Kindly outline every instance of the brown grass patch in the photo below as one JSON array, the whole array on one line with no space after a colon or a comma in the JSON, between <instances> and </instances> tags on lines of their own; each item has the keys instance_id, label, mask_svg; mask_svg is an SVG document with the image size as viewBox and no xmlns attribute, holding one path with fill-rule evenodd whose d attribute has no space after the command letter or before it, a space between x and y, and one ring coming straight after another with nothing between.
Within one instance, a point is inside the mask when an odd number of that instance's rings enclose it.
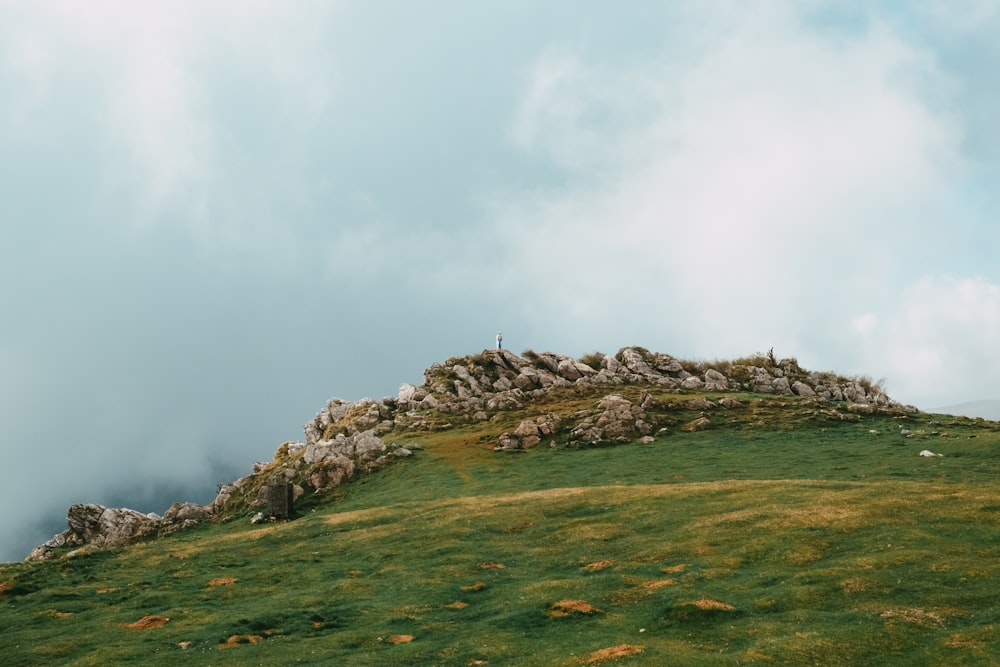
<instances>
[{"instance_id":1,"label":"brown grass patch","mask_svg":"<svg viewBox=\"0 0 1000 667\"><path fill-rule=\"evenodd\" d=\"M213 579L208 583L208 587L211 588L222 586L231 586L235 584L238 579L231 577L218 577Z\"/></svg>"},{"instance_id":2,"label":"brown grass patch","mask_svg":"<svg viewBox=\"0 0 1000 667\"><path fill-rule=\"evenodd\" d=\"M100 588L95 590L95 594L101 595L110 593L118 591L119 589L115 587L110 587L108 588Z\"/></svg>"},{"instance_id":3,"label":"brown grass patch","mask_svg":"<svg viewBox=\"0 0 1000 667\"><path fill-rule=\"evenodd\" d=\"M688 564L677 564L677 565L666 567L661 568L661 571L665 573L679 573L685 570Z\"/></svg>"},{"instance_id":4,"label":"brown grass patch","mask_svg":"<svg viewBox=\"0 0 1000 667\"><path fill-rule=\"evenodd\" d=\"M968 635L958 634L954 634L945 642L945 646L951 648L980 648L984 643L983 639L979 637L973 637Z\"/></svg>"},{"instance_id":5,"label":"brown grass patch","mask_svg":"<svg viewBox=\"0 0 1000 667\"><path fill-rule=\"evenodd\" d=\"M566 526L559 530L559 534L575 540L587 540L597 542L602 542L611 540L622 537L628 533L621 523L608 523L574 523Z\"/></svg>"},{"instance_id":6,"label":"brown grass patch","mask_svg":"<svg viewBox=\"0 0 1000 667\"><path fill-rule=\"evenodd\" d=\"M393 635L389 637L388 641L393 644L403 644L412 642L416 638L412 635L399 634L401 635Z\"/></svg>"},{"instance_id":7,"label":"brown grass patch","mask_svg":"<svg viewBox=\"0 0 1000 667\"><path fill-rule=\"evenodd\" d=\"M587 571L599 571L615 565L618 562L614 560L602 560L600 561L596 561L583 566L579 569Z\"/></svg>"},{"instance_id":8,"label":"brown grass patch","mask_svg":"<svg viewBox=\"0 0 1000 667\"><path fill-rule=\"evenodd\" d=\"M505 565L501 563L489 562L483 562L478 565L479 569L488 570L494 570L505 569Z\"/></svg>"},{"instance_id":9,"label":"brown grass patch","mask_svg":"<svg viewBox=\"0 0 1000 667\"><path fill-rule=\"evenodd\" d=\"M218 644L218 649L226 649L248 644L256 644L262 641L263 637L259 635L231 635L225 642Z\"/></svg>"},{"instance_id":10,"label":"brown grass patch","mask_svg":"<svg viewBox=\"0 0 1000 667\"><path fill-rule=\"evenodd\" d=\"M69 612L62 612L55 610L49 610L49 616L53 618L65 618L73 616L73 613Z\"/></svg>"},{"instance_id":11,"label":"brown grass patch","mask_svg":"<svg viewBox=\"0 0 1000 667\"><path fill-rule=\"evenodd\" d=\"M456 609L463 609L469 606L467 603L460 601L457 601L444 605L445 608Z\"/></svg>"},{"instance_id":12,"label":"brown grass patch","mask_svg":"<svg viewBox=\"0 0 1000 667\"><path fill-rule=\"evenodd\" d=\"M479 591L484 589L488 586L484 582L480 581L477 581L473 584L459 587L462 591Z\"/></svg>"},{"instance_id":13,"label":"brown grass patch","mask_svg":"<svg viewBox=\"0 0 1000 667\"><path fill-rule=\"evenodd\" d=\"M816 542L818 543L803 545L787 553L786 558L789 563L796 566L803 566L808 565L823 559L825 555L825 551L829 545L823 542Z\"/></svg>"},{"instance_id":14,"label":"brown grass patch","mask_svg":"<svg viewBox=\"0 0 1000 667\"><path fill-rule=\"evenodd\" d=\"M639 654L643 652L646 647L637 645L622 644L617 646L601 649L593 652L583 661L587 664L596 664L610 661Z\"/></svg>"},{"instance_id":15,"label":"brown grass patch","mask_svg":"<svg viewBox=\"0 0 1000 667\"><path fill-rule=\"evenodd\" d=\"M887 609L879 613L880 618L888 620L896 620L924 627L943 627L945 624L945 616L954 615L953 612L946 610L934 610L912 607L898 607L896 608Z\"/></svg>"},{"instance_id":16,"label":"brown grass patch","mask_svg":"<svg viewBox=\"0 0 1000 667\"><path fill-rule=\"evenodd\" d=\"M773 662L774 658L769 655L752 648L745 650L743 657L743 661L750 662L760 661Z\"/></svg>"},{"instance_id":17,"label":"brown grass patch","mask_svg":"<svg viewBox=\"0 0 1000 667\"><path fill-rule=\"evenodd\" d=\"M855 527L862 518L858 509L842 504L843 500L833 500L828 503L822 501L828 494L820 493L816 501L799 506L773 505L762 506L722 513L704 518L694 523L696 527L709 529L727 525L755 525L764 529L794 527L828 527L832 526Z\"/></svg>"},{"instance_id":18,"label":"brown grass patch","mask_svg":"<svg viewBox=\"0 0 1000 667\"><path fill-rule=\"evenodd\" d=\"M2 596L13 588L13 582L7 581L3 581L5 582L0 582L0 596Z\"/></svg>"},{"instance_id":19,"label":"brown grass patch","mask_svg":"<svg viewBox=\"0 0 1000 667\"><path fill-rule=\"evenodd\" d=\"M169 620L168 618L156 615L147 615L135 622L127 624L120 624L120 627L128 629L138 629L142 630L156 628L164 626Z\"/></svg>"},{"instance_id":20,"label":"brown grass patch","mask_svg":"<svg viewBox=\"0 0 1000 667\"><path fill-rule=\"evenodd\" d=\"M856 577L852 577L840 582L841 589L845 594L849 594L857 592L862 592L868 589L868 584L860 578Z\"/></svg>"},{"instance_id":21,"label":"brown grass patch","mask_svg":"<svg viewBox=\"0 0 1000 667\"><path fill-rule=\"evenodd\" d=\"M643 582L642 586L647 589L658 589L664 587L676 585L676 581L673 579L664 579L662 580L658 580Z\"/></svg>"},{"instance_id":22,"label":"brown grass patch","mask_svg":"<svg viewBox=\"0 0 1000 667\"><path fill-rule=\"evenodd\" d=\"M701 599L688 603L702 610L708 610L731 611L735 609L735 607L727 603L721 601L710 599Z\"/></svg>"},{"instance_id":23,"label":"brown grass patch","mask_svg":"<svg viewBox=\"0 0 1000 667\"><path fill-rule=\"evenodd\" d=\"M394 516L397 512L390 508L379 507L338 513L327 516L324 520L328 525L333 525L371 519L377 519L385 517Z\"/></svg>"},{"instance_id":24,"label":"brown grass patch","mask_svg":"<svg viewBox=\"0 0 1000 667\"><path fill-rule=\"evenodd\" d=\"M595 613L599 613L601 610L595 607L588 602L583 600L565 599L551 605L548 612L550 617L556 618L568 616L577 613L587 615L591 615Z\"/></svg>"}]
</instances>

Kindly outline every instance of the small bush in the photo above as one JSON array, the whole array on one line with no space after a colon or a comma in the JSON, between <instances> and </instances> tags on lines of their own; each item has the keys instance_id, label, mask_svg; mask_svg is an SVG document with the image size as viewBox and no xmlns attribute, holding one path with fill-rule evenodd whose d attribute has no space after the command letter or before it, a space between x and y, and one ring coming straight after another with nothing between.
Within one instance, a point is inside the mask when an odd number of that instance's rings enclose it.
<instances>
[{"instance_id":1,"label":"small bush","mask_svg":"<svg viewBox=\"0 0 1000 667\"><path fill-rule=\"evenodd\" d=\"M600 370L605 356L603 353L594 351L581 357L578 361L596 370Z\"/></svg>"}]
</instances>

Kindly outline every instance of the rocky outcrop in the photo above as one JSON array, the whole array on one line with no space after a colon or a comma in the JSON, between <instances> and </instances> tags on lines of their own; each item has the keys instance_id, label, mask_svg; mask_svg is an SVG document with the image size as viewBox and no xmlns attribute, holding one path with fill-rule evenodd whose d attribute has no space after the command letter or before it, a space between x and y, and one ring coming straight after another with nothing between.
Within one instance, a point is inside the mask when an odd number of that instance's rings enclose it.
<instances>
[{"instance_id":1,"label":"rocky outcrop","mask_svg":"<svg viewBox=\"0 0 1000 667\"><path fill-rule=\"evenodd\" d=\"M109 508L94 504L73 504L67 512L68 529L33 550L26 560L31 561L45 560L54 555L55 550L68 547L114 548L131 544L157 536L164 521L155 514L143 514L127 508Z\"/></svg>"}]
</instances>

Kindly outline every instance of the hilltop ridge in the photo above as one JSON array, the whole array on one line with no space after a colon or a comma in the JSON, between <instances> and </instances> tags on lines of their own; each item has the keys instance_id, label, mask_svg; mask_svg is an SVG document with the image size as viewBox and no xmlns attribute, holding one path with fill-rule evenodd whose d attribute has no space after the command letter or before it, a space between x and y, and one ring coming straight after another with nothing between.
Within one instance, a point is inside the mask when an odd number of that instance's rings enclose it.
<instances>
[{"instance_id":1,"label":"hilltop ridge","mask_svg":"<svg viewBox=\"0 0 1000 667\"><path fill-rule=\"evenodd\" d=\"M222 520L268 507L268 495L276 480L289 486L293 501L321 497L346 482L413 455L420 447L406 440L416 434L479 426L483 447L501 451L527 450L546 440L550 446L592 446L650 440L678 429L694 431L713 427L712 410L729 411L728 420L765 427L744 394L794 398L805 406L804 419L842 421L859 419L861 415L917 413L917 409L891 400L881 384L866 378L803 370L794 358L776 359L772 352L729 361L687 361L634 346L623 348L613 355L594 353L578 359L556 353L524 351L521 357L506 350L488 350L434 364L425 370L422 385L403 384L395 397L349 401L333 397L304 427L304 441L282 443L271 462L257 462L248 476L220 486L218 495L210 504L174 503L162 516L89 504L72 505L67 512L68 529L32 550L26 561L38 561L88 550L120 546L168 534L208 521Z\"/></svg>"}]
</instances>

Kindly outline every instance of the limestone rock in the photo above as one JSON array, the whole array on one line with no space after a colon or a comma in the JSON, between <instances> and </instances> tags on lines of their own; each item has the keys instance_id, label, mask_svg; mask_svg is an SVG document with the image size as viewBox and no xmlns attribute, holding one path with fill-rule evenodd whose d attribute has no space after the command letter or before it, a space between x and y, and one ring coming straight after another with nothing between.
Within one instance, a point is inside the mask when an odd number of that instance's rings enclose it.
<instances>
[{"instance_id":1,"label":"limestone rock","mask_svg":"<svg viewBox=\"0 0 1000 667\"><path fill-rule=\"evenodd\" d=\"M693 432L703 430L711 426L711 420L706 417L702 416L690 422L683 427L685 430Z\"/></svg>"},{"instance_id":2,"label":"limestone rock","mask_svg":"<svg viewBox=\"0 0 1000 667\"><path fill-rule=\"evenodd\" d=\"M68 546L91 546L97 548L112 548L136 543L156 536L160 528L161 520L127 508L108 508L95 504L73 504L67 512L68 529L32 551L26 560L31 561L45 560L54 556L53 549Z\"/></svg>"},{"instance_id":3,"label":"limestone rock","mask_svg":"<svg viewBox=\"0 0 1000 667\"><path fill-rule=\"evenodd\" d=\"M729 382L727 377L715 369L709 369L705 372L704 377L705 389L708 391L723 391L727 390L729 386Z\"/></svg>"},{"instance_id":4,"label":"limestone rock","mask_svg":"<svg viewBox=\"0 0 1000 667\"><path fill-rule=\"evenodd\" d=\"M618 394L608 394L598 402L595 412L581 420L570 432L570 441L594 444L607 441L625 442L644 435L648 435L653 431L653 427L647 420L647 416L643 408Z\"/></svg>"},{"instance_id":5,"label":"limestone rock","mask_svg":"<svg viewBox=\"0 0 1000 667\"><path fill-rule=\"evenodd\" d=\"M503 434L499 437L497 448L506 450L517 449L528 449L537 445L541 440L543 436L552 436L556 434L561 419L558 415L552 413L532 419L522 420L513 432Z\"/></svg>"},{"instance_id":6,"label":"limestone rock","mask_svg":"<svg viewBox=\"0 0 1000 667\"><path fill-rule=\"evenodd\" d=\"M192 521L199 522L207 520L211 517L211 508L194 503L184 502L182 503L173 503L163 515L163 522L170 523L180 523Z\"/></svg>"},{"instance_id":7,"label":"limestone rock","mask_svg":"<svg viewBox=\"0 0 1000 667\"><path fill-rule=\"evenodd\" d=\"M684 389L691 390L700 390L705 387L705 382L699 378L695 376L691 376L682 381L681 385Z\"/></svg>"},{"instance_id":8,"label":"limestone rock","mask_svg":"<svg viewBox=\"0 0 1000 667\"><path fill-rule=\"evenodd\" d=\"M795 394L802 397L812 397L816 396L816 392L809 386L803 382L797 381L791 384L791 391Z\"/></svg>"}]
</instances>

